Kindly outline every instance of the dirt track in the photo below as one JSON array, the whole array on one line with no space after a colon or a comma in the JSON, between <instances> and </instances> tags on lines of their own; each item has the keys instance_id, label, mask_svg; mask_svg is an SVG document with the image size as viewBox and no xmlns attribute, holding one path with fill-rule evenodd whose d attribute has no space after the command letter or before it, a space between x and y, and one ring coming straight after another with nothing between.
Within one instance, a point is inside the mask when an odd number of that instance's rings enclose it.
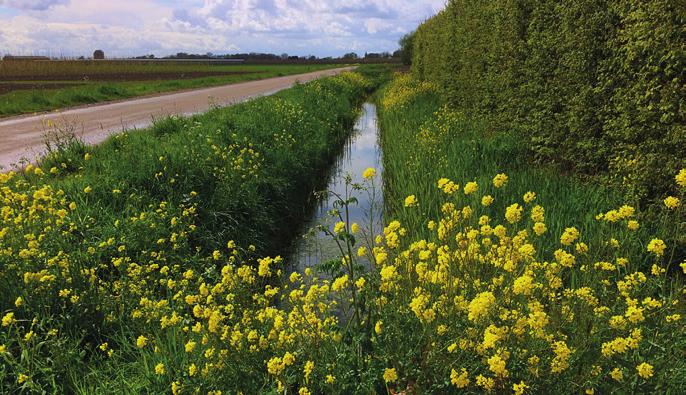
<instances>
[{"instance_id":1,"label":"dirt track","mask_svg":"<svg viewBox=\"0 0 686 395\"><path fill-rule=\"evenodd\" d=\"M74 128L75 133L89 144L98 144L110 135L126 129L139 128L149 125L153 119L175 114L186 115L207 111L212 105L226 105L242 101L257 96L270 94L292 86L296 81L305 82L324 76L333 75L352 68L346 67L290 76L280 77L201 89L165 94L85 107L68 109L32 116L14 117L0 120L0 170L6 170L23 158L33 162L43 151L43 136L48 129L47 125L68 125Z\"/></svg>"}]
</instances>

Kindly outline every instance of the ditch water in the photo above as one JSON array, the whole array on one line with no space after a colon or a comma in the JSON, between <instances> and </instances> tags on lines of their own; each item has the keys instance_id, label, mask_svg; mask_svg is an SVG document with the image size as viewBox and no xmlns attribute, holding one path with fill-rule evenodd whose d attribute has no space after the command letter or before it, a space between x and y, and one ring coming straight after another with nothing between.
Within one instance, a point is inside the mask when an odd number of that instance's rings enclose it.
<instances>
[{"instance_id":1,"label":"ditch water","mask_svg":"<svg viewBox=\"0 0 686 395\"><path fill-rule=\"evenodd\" d=\"M346 195L346 177L350 176L353 183L363 183L362 173L368 168L376 168L374 197L366 191L351 191L351 187L347 186L350 197L354 197L358 200L357 204L353 203L349 206L348 217L349 224L357 222L362 230L356 236L361 238L364 234L371 235L379 234L382 228L382 208L383 200L381 179L382 173L382 155L379 143L379 130L377 120L376 106L371 103L365 103L349 138L342 151L336 159L324 190L333 192L341 196ZM289 258L289 271L301 272L308 268L341 256L341 252L333 239L316 228L320 224L331 230L339 218L333 218L328 214L334 208L334 204L337 199L332 193L327 196L319 196L309 218L305 223L301 236L296 240Z\"/></svg>"}]
</instances>

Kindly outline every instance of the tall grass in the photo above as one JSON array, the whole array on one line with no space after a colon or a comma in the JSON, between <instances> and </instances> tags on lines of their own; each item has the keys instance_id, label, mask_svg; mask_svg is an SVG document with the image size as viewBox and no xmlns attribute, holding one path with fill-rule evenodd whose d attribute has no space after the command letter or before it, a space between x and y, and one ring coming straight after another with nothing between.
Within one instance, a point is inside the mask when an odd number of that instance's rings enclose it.
<instances>
[{"instance_id":1,"label":"tall grass","mask_svg":"<svg viewBox=\"0 0 686 395\"><path fill-rule=\"evenodd\" d=\"M487 121L476 115L449 109L434 88L405 76L399 78L393 86L379 95L385 103L381 107L381 127L387 132L382 134L382 147L384 151L385 193L389 196L386 215L403 221L418 214L403 209L403 198L414 193L423 203L422 208L427 217L433 217L440 213L441 192L434 184L440 178L459 180L462 185L469 181L475 181L480 185L487 185L496 174L505 173L510 179L506 195L494 202L493 208L503 211L510 201L532 190L538 195L536 201L556 216L548 217L546 224L549 230L542 238L546 244L554 244L557 236L567 227L574 225L584 233L600 233L604 225L596 219L596 215L625 204L639 208L639 199L627 200L615 190L592 180L581 179L571 174L561 173L558 167L535 164L530 156L526 142L515 133L492 133ZM677 252L677 259L686 258L686 247L681 236L673 232L675 224L652 212L639 213L642 226L635 234L643 238L656 234L669 235ZM420 235L430 233L425 228ZM383 108L396 108L384 112ZM631 252L642 255L641 250Z\"/></svg>"},{"instance_id":2,"label":"tall grass","mask_svg":"<svg viewBox=\"0 0 686 395\"><path fill-rule=\"evenodd\" d=\"M22 174L0 174L3 207L0 228L0 311L3 317L0 346L0 392L164 392L170 387L158 378L149 356L140 355L136 340L144 331L155 345L154 355L163 350L178 362L187 359L180 338L190 323L176 314L165 315L163 327L175 329L156 340L150 334L159 328L162 316L145 318L148 312L156 314L171 305L160 300L193 283L221 277L220 263L247 261L252 255L276 252L289 241L305 210L306 198L318 183L318 175L323 172L349 133L360 103L375 83L358 74L349 73L304 84L272 96L188 118L171 118L160 121L149 129L116 135L98 147L88 147L75 140L54 144L55 150L36 167L28 166ZM237 293L238 298L249 298L251 294Z\"/></svg>"},{"instance_id":3,"label":"tall grass","mask_svg":"<svg viewBox=\"0 0 686 395\"><path fill-rule=\"evenodd\" d=\"M675 329L683 314L683 274L686 270L683 234L686 216L678 201L646 216L633 208L636 202L622 200L614 190L555 171L556 167L532 166L526 143L514 134L489 132L488 123L472 114L450 110L433 85L401 75L379 94L384 170L385 218L398 219L408 249L397 255L394 265L407 291L396 292L413 312L392 314L393 325L404 327L396 335L417 334L397 343L395 367L402 371L401 383L414 383L423 390L444 391L459 389L505 392L543 393L554 387L559 393L660 391L682 393L686 371L678 350L686 344L683 331ZM683 200L686 183L686 169L672 176Z\"/></svg>"}]
</instances>

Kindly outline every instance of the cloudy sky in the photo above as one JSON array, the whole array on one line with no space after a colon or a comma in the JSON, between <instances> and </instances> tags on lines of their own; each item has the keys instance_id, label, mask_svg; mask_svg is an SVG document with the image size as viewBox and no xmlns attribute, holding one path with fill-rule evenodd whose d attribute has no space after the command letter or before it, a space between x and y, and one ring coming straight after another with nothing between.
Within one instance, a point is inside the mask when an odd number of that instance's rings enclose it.
<instances>
[{"instance_id":1,"label":"cloudy sky","mask_svg":"<svg viewBox=\"0 0 686 395\"><path fill-rule=\"evenodd\" d=\"M162 56L178 52L204 53L257 52L287 53L298 55L337 56L349 51L364 52L392 51L397 49L397 41L405 33L412 30L422 21L443 8L444 0L164 0L0 0L0 54L68 56L89 55L97 48L103 49L108 56L125 56L151 54Z\"/></svg>"}]
</instances>

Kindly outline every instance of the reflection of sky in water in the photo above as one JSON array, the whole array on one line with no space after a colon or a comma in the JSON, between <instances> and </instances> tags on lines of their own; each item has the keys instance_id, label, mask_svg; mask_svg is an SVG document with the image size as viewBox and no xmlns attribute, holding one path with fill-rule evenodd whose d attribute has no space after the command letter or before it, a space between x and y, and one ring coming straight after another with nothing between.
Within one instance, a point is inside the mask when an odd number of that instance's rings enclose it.
<instances>
[{"instance_id":1,"label":"reflection of sky in water","mask_svg":"<svg viewBox=\"0 0 686 395\"><path fill-rule=\"evenodd\" d=\"M376 198L374 204L374 216L373 220L374 233L378 234L381 229L381 205L382 201L381 174L381 154L378 142L378 130L376 108L372 103L365 103L362 112L355 125L352 136L337 160L331 173L326 189L344 196L346 188L345 175L350 174L354 183L363 183L362 174L364 170L370 167L377 169L376 184ZM306 267L315 265L341 255L334 241L322 233L317 231L312 232L308 231L318 224L328 224L329 230L337 220L328 216L328 212L332 209L335 198L331 196L327 199L322 199L312 214L311 219L306 223L303 236L298 241L290 260L294 265L291 270L301 271ZM369 210L372 203L369 194L365 191L352 191L351 194L358 199L358 205L353 204L349 208L350 223L357 222L365 231L370 225ZM362 240L358 240L357 246L362 245Z\"/></svg>"}]
</instances>

